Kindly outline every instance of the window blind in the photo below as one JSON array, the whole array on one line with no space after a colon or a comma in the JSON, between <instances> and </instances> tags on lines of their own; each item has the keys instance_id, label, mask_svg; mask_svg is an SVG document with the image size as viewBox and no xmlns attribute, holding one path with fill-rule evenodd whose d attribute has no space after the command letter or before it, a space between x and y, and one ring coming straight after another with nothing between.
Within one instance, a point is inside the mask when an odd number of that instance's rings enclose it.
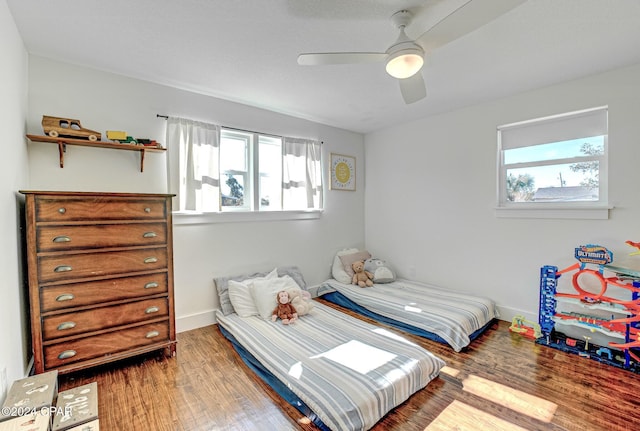
<instances>
[{"instance_id":1,"label":"window blind","mask_svg":"<svg viewBox=\"0 0 640 431\"><path fill-rule=\"evenodd\" d=\"M497 127L500 137L501 149L505 150L549 143L566 141L575 139L607 135L608 131L608 108L604 106L560 115L541 118L522 122L503 125Z\"/></svg>"}]
</instances>

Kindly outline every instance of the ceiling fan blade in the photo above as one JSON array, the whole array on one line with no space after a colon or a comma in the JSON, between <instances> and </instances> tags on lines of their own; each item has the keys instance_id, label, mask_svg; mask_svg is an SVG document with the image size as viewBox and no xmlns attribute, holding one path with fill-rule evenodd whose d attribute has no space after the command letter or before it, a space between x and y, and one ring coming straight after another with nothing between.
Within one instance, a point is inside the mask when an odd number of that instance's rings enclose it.
<instances>
[{"instance_id":1,"label":"ceiling fan blade","mask_svg":"<svg viewBox=\"0 0 640 431\"><path fill-rule=\"evenodd\" d=\"M324 65L350 64L357 63L367 63L380 62L384 61L387 55L384 53L356 52L342 52L338 53L306 53L298 55L298 64L307 66Z\"/></svg>"},{"instance_id":2,"label":"ceiling fan blade","mask_svg":"<svg viewBox=\"0 0 640 431\"><path fill-rule=\"evenodd\" d=\"M525 2L526 0L469 0L452 12L420 36L416 41L421 45L425 52L429 52L481 27L503 14Z\"/></svg>"},{"instance_id":3,"label":"ceiling fan blade","mask_svg":"<svg viewBox=\"0 0 640 431\"><path fill-rule=\"evenodd\" d=\"M411 104L420 100L426 97L426 88L424 80L422 73L419 72L408 78L398 80L400 85L400 89L404 100L406 104Z\"/></svg>"}]
</instances>

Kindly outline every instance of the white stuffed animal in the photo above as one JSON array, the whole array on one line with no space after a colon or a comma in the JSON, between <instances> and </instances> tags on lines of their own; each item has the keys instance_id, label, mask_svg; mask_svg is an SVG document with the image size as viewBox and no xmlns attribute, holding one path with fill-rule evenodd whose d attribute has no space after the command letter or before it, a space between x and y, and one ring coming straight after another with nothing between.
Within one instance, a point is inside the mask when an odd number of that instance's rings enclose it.
<instances>
[{"instance_id":1,"label":"white stuffed animal","mask_svg":"<svg viewBox=\"0 0 640 431\"><path fill-rule=\"evenodd\" d=\"M297 289L292 289L288 291L291 299L291 303L295 308L299 316L307 314L311 311L314 305L309 292L305 290Z\"/></svg>"}]
</instances>

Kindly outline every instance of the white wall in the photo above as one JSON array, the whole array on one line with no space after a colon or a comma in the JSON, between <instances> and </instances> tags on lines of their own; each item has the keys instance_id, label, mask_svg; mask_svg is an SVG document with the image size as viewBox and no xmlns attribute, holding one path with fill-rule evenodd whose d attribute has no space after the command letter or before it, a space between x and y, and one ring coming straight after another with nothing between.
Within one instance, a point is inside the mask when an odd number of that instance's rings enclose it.
<instances>
[{"instance_id":1,"label":"white wall","mask_svg":"<svg viewBox=\"0 0 640 431\"><path fill-rule=\"evenodd\" d=\"M28 178L27 148L24 137L27 106L27 81L28 57L5 0L0 0L0 55L2 62L0 69L0 124L3 135L0 144L2 155L0 164L0 236L3 240L2 257L0 261L0 272L3 278L0 287L0 373L6 368L8 383L24 376L27 370L29 329L25 310L27 310L26 293L21 266L19 222L20 219L15 191L26 186ZM5 398L4 388L0 387L0 404Z\"/></svg>"},{"instance_id":2,"label":"white wall","mask_svg":"<svg viewBox=\"0 0 640 431\"><path fill-rule=\"evenodd\" d=\"M393 263L402 276L492 297L501 307L503 319L509 320L517 313L537 321L539 270L542 265L556 265L563 268L575 262L573 258L574 247L590 243L605 245L614 252L614 263L640 265L640 257L629 258L628 253L634 251L623 243L629 239L638 241L640 237L640 200L638 196L640 149L638 142L640 135L640 93L638 65L541 89L394 127L365 136L366 161L365 226L366 247L372 253ZM615 206L607 220L513 219L496 218L496 126L503 124L602 105L609 105L609 199Z\"/></svg>"},{"instance_id":3,"label":"white wall","mask_svg":"<svg viewBox=\"0 0 640 431\"><path fill-rule=\"evenodd\" d=\"M29 74L29 111L27 125L28 133L42 135L41 115L61 116L80 119L84 127L98 131L123 130L136 137L147 137L165 144L165 120L157 118L156 114L172 115L234 127L290 136L314 138L324 141L323 156L327 161L331 152L353 155L358 161L357 184L363 184L364 175L363 136L300 119L138 80L31 56ZM259 270L269 270L278 265L299 265L309 285L317 284L330 276L330 265L336 250L348 246L362 246L364 242L364 192L361 186L357 192L325 191L325 212L316 220L224 223L174 226L174 262L177 326L178 332L214 322L213 310L219 306L212 282L213 277ZM140 173L138 154L130 152L80 147L67 147L63 170L59 166L57 145L42 143L29 143L30 187L34 189L167 193L166 162L173 149L169 148L167 154L146 154L144 173Z\"/></svg>"}]
</instances>

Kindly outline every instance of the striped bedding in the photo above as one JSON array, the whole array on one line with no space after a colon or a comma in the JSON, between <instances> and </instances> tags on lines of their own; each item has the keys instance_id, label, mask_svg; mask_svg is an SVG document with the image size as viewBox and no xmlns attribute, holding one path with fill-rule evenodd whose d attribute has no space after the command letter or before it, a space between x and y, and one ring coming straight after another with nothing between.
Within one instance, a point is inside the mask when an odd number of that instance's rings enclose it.
<instances>
[{"instance_id":1,"label":"striped bedding","mask_svg":"<svg viewBox=\"0 0 640 431\"><path fill-rule=\"evenodd\" d=\"M282 382L310 408L325 426L333 430L366 430L370 428L392 409L403 402L437 376L444 362L426 350L391 332L349 316L317 302L310 314L300 317L293 325L284 325L279 321L274 323L256 316L242 318L234 313L226 315L217 310L216 315L220 328L228 332L275 377Z\"/></svg>"},{"instance_id":2,"label":"striped bedding","mask_svg":"<svg viewBox=\"0 0 640 431\"><path fill-rule=\"evenodd\" d=\"M491 322L498 314L493 301L487 298L454 291L422 283L401 279L385 284L376 284L372 287L362 288L355 285L341 283L334 279L329 279L320 285L318 292L319 297L337 291L349 300L371 312L377 315L435 334L458 352L471 342L471 336ZM331 295L326 295L329 301Z\"/></svg>"}]
</instances>

